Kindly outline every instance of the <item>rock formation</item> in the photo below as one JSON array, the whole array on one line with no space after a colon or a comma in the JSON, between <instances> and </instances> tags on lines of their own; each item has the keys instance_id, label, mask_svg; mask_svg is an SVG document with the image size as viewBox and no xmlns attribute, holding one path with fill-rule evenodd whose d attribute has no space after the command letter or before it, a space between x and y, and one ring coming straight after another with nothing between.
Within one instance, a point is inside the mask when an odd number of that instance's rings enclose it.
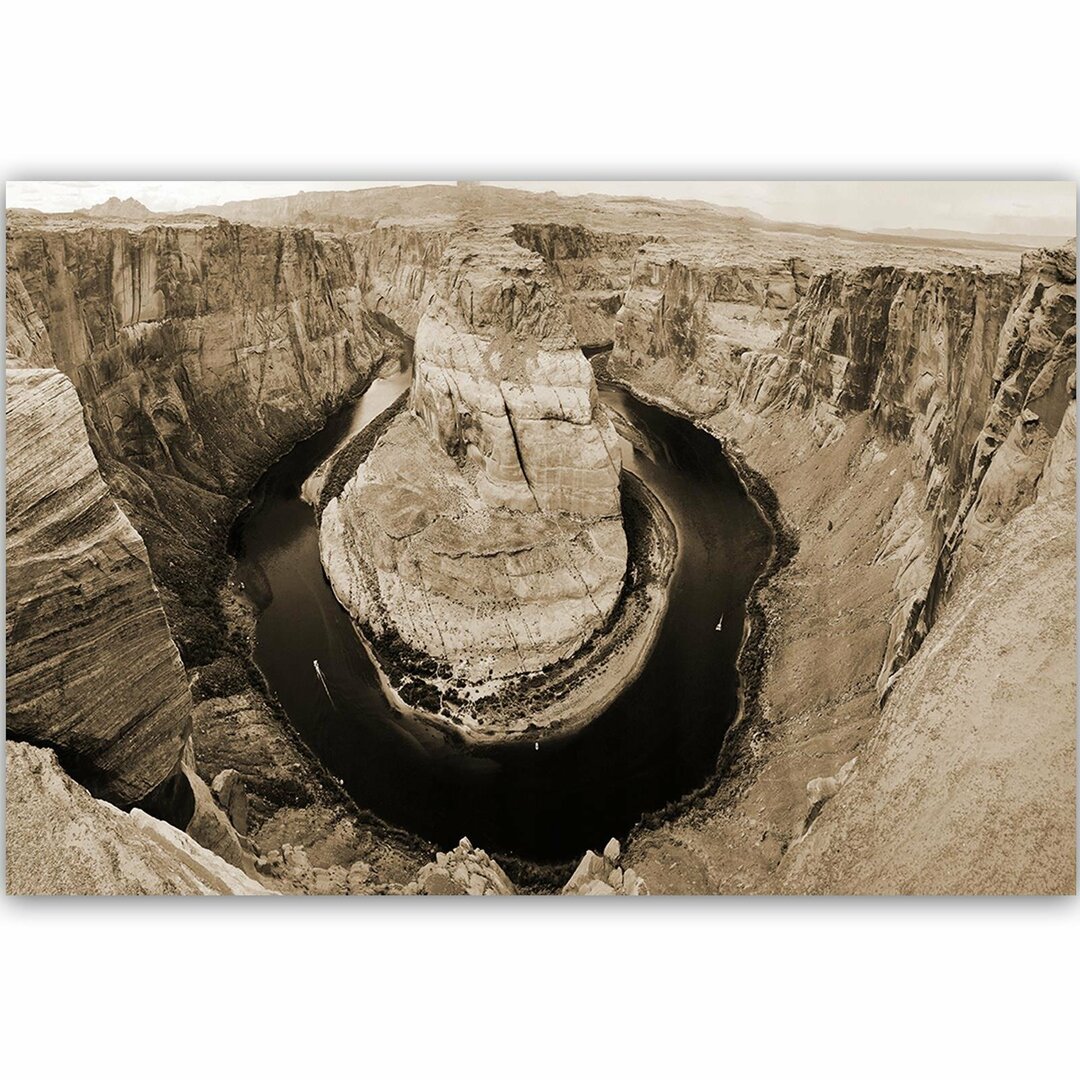
<instances>
[{"instance_id":1,"label":"rock formation","mask_svg":"<svg viewBox=\"0 0 1080 1080\"><path fill-rule=\"evenodd\" d=\"M627 854L585 857L573 891L615 891L614 870L646 877L653 891L769 890L1064 887L1038 849L1043 832L1065 850L1073 702L1063 659L1074 655L1065 599L1075 583L1066 510L1075 484L1075 253L976 250L970 244L831 235L685 204L541 196L487 189L434 188L306 195L222 209L248 224L102 208L103 216L8 214L8 365L64 370L79 394L92 450L115 503L64 476L86 447L30 447L61 464L20 480L39 493L17 523L50 557L43 564L24 546L9 585L9 712L93 788L125 804L162 778L183 778L197 808L191 828L239 863L251 858L285 892L413 892L431 849L362 819L328 789L244 668L248 626L226 589L225 535L252 483L275 457L318 426L380 366L394 324L417 336L417 380L411 403L323 518L324 559L345 604L428 676L426 709L455 697L466 713L486 691L569 654L631 602L616 603L626 563L614 445L577 345L614 345L605 363L616 378L701 420L777 492L790 562L762 591L769 654L751 722L733 737L729 764L747 783L631 836ZM131 663L128 629L113 618L98 639L71 615L80 603L97 619L122 595L154 674L114 684L129 724L91 714L92 680ZM91 659L63 689L78 721L37 708L38 648L84 632ZM146 571L146 554L198 694L194 761L184 752L184 681ZM1035 645L986 674L979 657L1011 646L1000 623L1015 612ZM66 544L80 529L105 558L62 582ZM897 865L850 863L850 843L888 845L897 841ZM18 839L54 880L56 852L82 835L65 828L60 847ZM1021 881L968 827L1009 836ZM173 866L126 879L131 889L180 887ZM103 805L65 794L64 813L96 823ZM101 863L76 879L127 892ZM931 837L936 865L915 854L916 826ZM924 799L908 806L892 786L893 771ZM15 588L48 611L19 617ZM941 689L977 677L969 703ZM24 590L30 574L45 573L50 594ZM111 599L85 576L101 573L119 590ZM215 889L196 873L182 887Z\"/></svg>"},{"instance_id":2,"label":"rock formation","mask_svg":"<svg viewBox=\"0 0 1080 1080\"><path fill-rule=\"evenodd\" d=\"M192 599L221 581L219 548L247 490L269 464L300 437L312 431L367 378L383 354L382 332L364 303L347 244L297 229L260 229L211 220L127 225L63 219L60 224L9 225L7 290L9 317L8 366L57 367L71 378L83 402L90 440L107 482L143 536L187 659L197 654L206 629L192 624Z\"/></svg>"},{"instance_id":3,"label":"rock formation","mask_svg":"<svg viewBox=\"0 0 1080 1080\"><path fill-rule=\"evenodd\" d=\"M564 308L540 258L502 235L471 234L454 242L417 328L411 410L394 420L355 475L323 510L320 545L324 566L337 595L358 622L377 636L396 635L409 647L448 665L452 677L471 684L534 672L571 655L608 621L621 591L627 556L619 499L620 456L614 428L598 407L592 371L575 342Z\"/></svg>"},{"instance_id":4,"label":"rock formation","mask_svg":"<svg viewBox=\"0 0 1080 1080\"><path fill-rule=\"evenodd\" d=\"M9 736L54 746L72 773L91 782L97 793L125 806L140 800L176 770L191 723L191 702L186 675L155 589L144 543L108 493L89 447L79 399L68 379L54 370L7 370L7 728Z\"/></svg>"},{"instance_id":5,"label":"rock formation","mask_svg":"<svg viewBox=\"0 0 1080 1080\"><path fill-rule=\"evenodd\" d=\"M1073 893L1075 882L1075 655L1060 643L1075 639L1075 512L1071 500L1026 508L994 537L981 561L960 584L923 644L899 675L874 737L853 776L824 807L807 835L790 849L781 867L783 887L793 891L861 893Z\"/></svg>"},{"instance_id":6,"label":"rock formation","mask_svg":"<svg viewBox=\"0 0 1080 1080\"><path fill-rule=\"evenodd\" d=\"M9 740L6 747L6 865L7 891L12 894L110 895L131 894L213 895L267 895L268 890L240 870L198 844L185 833L136 809L126 814L109 803L95 799L61 769L52 751Z\"/></svg>"},{"instance_id":7,"label":"rock formation","mask_svg":"<svg viewBox=\"0 0 1080 1080\"><path fill-rule=\"evenodd\" d=\"M599 896L616 895L634 896L647 895L649 891L645 883L635 871L621 866L621 847L617 839L611 838L600 856L591 850L587 852L562 890L563 895Z\"/></svg>"},{"instance_id":8,"label":"rock formation","mask_svg":"<svg viewBox=\"0 0 1080 1080\"><path fill-rule=\"evenodd\" d=\"M635 385L660 391L667 397L684 402L695 413L708 416L727 400L733 383L737 380L738 358L747 348L772 344L785 312L806 292L810 269L803 259L794 257L756 265L738 265L692 249L675 251L667 244L648 244L634 260L629 286L616 316L611 366L613 373Z\"/></svg>"},{"instance_id":9,"label":"rock formation","mask_svg":"<svg viewBox=\"0 0 1080 1080\"><path fill-rule=\"evenodd\" d=\"M753 278L728 266L649 258L645 249L619 314L612 363L613 372L697 415L751 419L794 409L806 414L818 447L839 439L849 418L865 412L885 438L909 443L911 484L905 487L883 532L879 559L895 567L891 632L877 682L881 694L922 640L949 585L966 560L961 547L975 559L983 538L1034 498L1043 467L1069 401L1068 379L1075 366L1075 250L1028 253L1019 274L960 268L927 270L882 266L832 270L807 279L805 264L791 263L789 289L774 266ZM732 322L715 296L746 304L788 309L774 348L763 348L771 321Z\"/></svg>"},{"instance_id":10,"label":"rock formation","mask_svg":"<svg viewBox=\"0 0 1080 1080\"><path fill-rule=\"evenodd\" d=\"M483 849L475 848L467 838L462 838L457 847L448 852L438 852L435 860L421 870L416 883L416 891L423 895L513 895L515 890L510 880L498 864Z\"/></svg>"}]
</instances>

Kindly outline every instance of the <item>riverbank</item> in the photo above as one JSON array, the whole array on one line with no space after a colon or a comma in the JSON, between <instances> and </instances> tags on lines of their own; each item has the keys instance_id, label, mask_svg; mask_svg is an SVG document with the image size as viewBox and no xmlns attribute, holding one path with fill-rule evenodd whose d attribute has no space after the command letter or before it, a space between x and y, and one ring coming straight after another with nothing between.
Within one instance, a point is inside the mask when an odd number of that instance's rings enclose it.
<instances>
[{"instance_id":1,"label":"riverbank","mask_svg":"<svg viewBox=\"0 0 1080 1080\"><path fill-rule=\"evenodd\" d=\"M832 776L858 753L880 718L874 683L887 642L895 567L878 558L883 529L909 475L907 448L878 440L864 414L851 417L838 440L819 448L807 417L797 413L754 415L735 409L697 418L658 393L632 387L635 393L673 409L719 439L758 504L772 520L778 536L776 556L754 588L752 624L739 663L744 698L738 722L730 729L713 780L656 814L645 815L626 845L629 863L649 881L652 892L709 894L776 891L776 872L790 846L804 834L810 811L805 785L815 777Z\"/></svg>"},{"instance_id":2,"label":"riverbank","mask_svg":"<svg viewBox=\"0 0 1080 1080\"><path fill-rule=\"evenodd\" d=\"M754 767L753 739L768 718L762 700L765 670L770 656L770 630L775 628L765 596L770 580L792 562L799 549L798 531L784 516L776 493L764 475L752 467L737 447L708 424L670 398L650 392L614 376L606 366L604 353L594 358L598 381L616 386L683 419L719 442L746 495L773 533L773 542L769 560L758 576L747 599L745 627L736 662L739 679L739 701L737 713L726 734L712 774L703 784L658 810L644 814L630 834L630 842L647 834L649 830L697 808L707 799L731 800L747 778L741 770Z\"/></svg>"}]
</instances>

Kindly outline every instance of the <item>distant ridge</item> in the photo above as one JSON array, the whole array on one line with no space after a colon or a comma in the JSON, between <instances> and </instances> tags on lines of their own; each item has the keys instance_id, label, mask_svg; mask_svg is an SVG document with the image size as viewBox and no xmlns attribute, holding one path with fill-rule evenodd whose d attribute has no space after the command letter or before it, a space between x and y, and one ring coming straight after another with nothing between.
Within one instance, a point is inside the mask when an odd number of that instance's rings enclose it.
<instances>
[{"instance_id":1,"label":"distant ridge","mask_svg":"<svg viewBox=\"0 0 1080 1080\"><path fill-rule=\"evenodd\" d=\"M90 217L132 220L140 220L158 216L135 198L123 199L113 196L106 201L78 212Z\"/></svg>"},{"instance_id":2,"label":"distant ridge","mask_svg":"<svg viewBox=\"0 0 1080 1080\"><path fill-rule=\"evenodd\" d=\"M895 236L907 239L918 238L947 241L979 242L1027 249L1042 248L1058 248L1074 240L1076 235L1057 234L995 233L975 233L942 229L903 227L901 228L880 228L873 231L877 234L887 236Z\"/></svg>"}]
</instances>

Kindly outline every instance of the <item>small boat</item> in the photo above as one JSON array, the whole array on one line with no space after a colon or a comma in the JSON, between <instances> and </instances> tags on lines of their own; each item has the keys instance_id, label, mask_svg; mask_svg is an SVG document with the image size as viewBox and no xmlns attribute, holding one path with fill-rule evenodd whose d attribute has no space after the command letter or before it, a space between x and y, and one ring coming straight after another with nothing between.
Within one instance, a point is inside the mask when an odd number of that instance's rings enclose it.
<instances>
[{"instance_id":1,"label":"small boat","mask_svg":"<svg viewBox=\"0 0 1080 1080\"><path fill-rule=\"evenodd\" d=\"M313 663L314 669L332 705L334 704L328 688L324 675L317 659L313 659Z\"/></svg>"},{"instance_id":2,"label":"small boat","mask_svg":"<svg viewBox=\"0 0 1080 1080\"><path fill-rule=\"evenodd\" d=\"M723 622L723 615L721 615L720 619L717 624L715 628L716 631L721 631Z\"/></svg>"}]
</instances>

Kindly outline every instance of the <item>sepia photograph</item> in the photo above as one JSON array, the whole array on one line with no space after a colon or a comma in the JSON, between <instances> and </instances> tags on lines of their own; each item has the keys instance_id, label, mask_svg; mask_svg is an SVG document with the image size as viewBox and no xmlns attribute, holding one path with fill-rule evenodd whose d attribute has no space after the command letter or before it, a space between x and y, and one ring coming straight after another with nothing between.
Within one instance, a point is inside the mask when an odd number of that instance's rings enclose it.
<instances>
[{"instance_id":1,"label":"sepia photograph","mask_svg":"<svg viewBox=\"0 0 1080 1080\"><path fill-rule=\"evenodd\" d=\"M1071 894L1075 891L1076 191L1073 181L556 181L336 182L11 181L6 190L7 889L10 893L637 897L662 894Z\"/></svg>"},{"instance_id":2,"label":"sepia photograph","mask_svg":"<svg viewBox=\"0 0 1080 1080\"><path fill-rule=\"evenodd\" d=\"M939 0L747 4L433 3L56 3L5 9L0 175L4 222L4 767L0 774L0 1052L14 1077L113 1080L134 1069L167 1080L428 1074L537 1080L633 1074L671 1079L1036 1080L1075 1074L1080 938L1077 863L1076 68L1080 5L976 9Z\"/></svg>"}]
</instances>

